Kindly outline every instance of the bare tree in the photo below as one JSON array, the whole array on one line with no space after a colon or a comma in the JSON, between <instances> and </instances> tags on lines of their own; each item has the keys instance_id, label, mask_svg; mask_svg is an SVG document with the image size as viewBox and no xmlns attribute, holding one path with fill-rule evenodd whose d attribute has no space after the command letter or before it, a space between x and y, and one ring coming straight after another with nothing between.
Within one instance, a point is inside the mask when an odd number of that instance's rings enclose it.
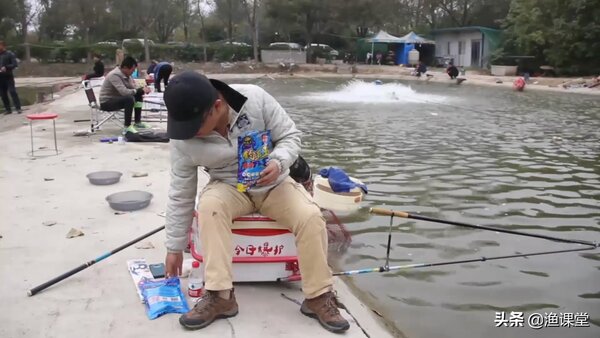
<instances>
[{"instance_id":1,"label":"bare tree","mask_svg":"<svg viewBox=\"0 0 600 338\"><path fill-rule=\"evenodd\" d=\"M15 27L16 33L20 40L24 43L26 42L27 38L28 29L33 20L38 14L38 10L32 5L31 1L25 0L16 0L15 3L16 17L17 21Z\"/></svg>"},{"instance_id":2,"label":"bare tree","mask_svg":"<svg viewBox=\"0 0 600 338\"><path fill-rule=\"evenodd\" d=\"M229 42L233 42L233 35L235 26L234 22L243 18L243 15L240 1L236 0L214 0L215 4L215 13L218 18L223 22L226 27L227 31L227 38Z\"/></svg>"},{"instance_id":3,"label":"bare tree","mask_svg":"<svg viewBox=\"0 0 600 338\"><path fill-rule=\"evenodd\" d=\"M181 25L182 14L181 7L179 9L180 1L176 0L162 0L161 8L154 16L154 22L153 27L157 37L160 42L165 43L172 35L174 30ZM185 10L186 14L187 16L187 10Z\"/></svg>"},{"instance_id":4,"label":"bare tree","mask_svg":"<svg viewBox=\"0 0 600 338\"><path fill-rule=\"evenodd\" d=\"M177 7L181 10L180 11L181 23L183 27L184 39L185 42L188 42L189 36L190 13L192 13L192 5L191 0L176 0Z\"/></svg>"},{"instance_id":5,"label":"bare tree","mask_svg":"<svg viewBox=\"0 0 600 338\"><path fill-rule=\"evenodd\" d=\"M150 27L154 26L158 13L159 15L158 9L162 4L162 0L144 0L139 8L138 14L141 16L142 32L143 30L144 48L145 62L148 63L150 62L150 56L149 45L148 40Z\"/></svg>"},{"instance_id":6,"label":"bare tree","mask_svg":"<svg viewBox=\"0 0 600 338\"><path fill-rule=\"evenodd\" d=\"M202 41L203 48L204 62L206 63L208 60L206 44L206 34L205 19L208 14L210 8L214 6L213 0L196 0L196 15L199 17L201 26L200 37Z\"/></svg>"},{"instance_id":7,"label":"bare tree","mask_svg":"<svg viewBox=\"0 0 600 338\"><path fill-rule=\"evenodd\" d=\"M455 25L460 26L464 26L468 24L470 20L469 14L476 0L439 0L438 3L441 9L445 12Z\"/></svg>"},{"instance_id":8,"label":"bare tree","mask_svg":"<svg viewBox=\"0 0 600 338\"><path fill-rule=\"evenodd\" d=\"M91 38L99 24L105 18L107 8L109 8L109 4L107 0L68 0L67 13L64 14L71 17L70 23L76 26L80 34L81 34L86 45L90 45L92 40ZM87 58L89 63L91 60L91 50L88 49Z\"/></svg>"},{"instance_id":9,"label":"bare tree","mask_svg":"<svg viewBox=\"0 0 600 338\"><path fill-rule=\"evenodd\" d=\"M251 35L252 35L253 51L254 61L257 62L259 61L258 54L258 47L259 43L258 34L259 30L258 21L257 10L260 4L260 0L241 0L242 3L247 16L248 22L252 32Z\"/></svg>"}]
</instances>

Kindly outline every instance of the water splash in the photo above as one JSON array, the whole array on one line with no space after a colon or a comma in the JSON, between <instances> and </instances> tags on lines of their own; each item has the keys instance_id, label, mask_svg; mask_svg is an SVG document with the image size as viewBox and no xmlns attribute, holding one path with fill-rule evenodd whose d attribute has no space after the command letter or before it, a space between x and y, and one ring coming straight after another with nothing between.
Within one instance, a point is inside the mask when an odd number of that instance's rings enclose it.
<instances>
[{"instance_id":1,"label":"water splash","mask_svg":"<svg viewBox=\"0 0 600 338\"><path fill-rule=\"evenodd\" d=\"M390 83L380 84L359 80L352 80L340 86L337 90L333 91L314 93L309 93L307 96L312 99L331 102L360 103L397 103L401 102L424 103L430 102L434 103L446 101L447 97L438 95L418 93L409 86L398 83Z\"/></svg>"}]
</instances>

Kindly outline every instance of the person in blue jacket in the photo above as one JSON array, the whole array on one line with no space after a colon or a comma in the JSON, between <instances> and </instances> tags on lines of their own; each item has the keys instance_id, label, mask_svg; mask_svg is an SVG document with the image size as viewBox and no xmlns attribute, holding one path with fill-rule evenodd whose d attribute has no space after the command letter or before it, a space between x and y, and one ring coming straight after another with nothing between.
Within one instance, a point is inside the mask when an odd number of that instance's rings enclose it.
<instances>
[{"instance_id":1,"label":"person in blue jacket","mask_svg":"<svg viewBox=\"0 0 600 338\"><path fill-rule=\"evenodd\" d=\"M154 84L156 92L161 92L161 81L163 81L165 89L168 84L169 78L171 74L173 69L171 63L167 62L160 62L155 64L154 60L148 69L148 74L153 73L154 75Z\"/></svg>"},{"instance_id":2,"label":"person in blue jacket","mask_svg":"<svg viewBox=\"0 0 600 338\"><path fill-rule=\"evenodd\" d=\"M151 60L150 64L147 70L147 75L154 74L154 70L158 62L155 60Z\"/></svg>"}]
</instances>

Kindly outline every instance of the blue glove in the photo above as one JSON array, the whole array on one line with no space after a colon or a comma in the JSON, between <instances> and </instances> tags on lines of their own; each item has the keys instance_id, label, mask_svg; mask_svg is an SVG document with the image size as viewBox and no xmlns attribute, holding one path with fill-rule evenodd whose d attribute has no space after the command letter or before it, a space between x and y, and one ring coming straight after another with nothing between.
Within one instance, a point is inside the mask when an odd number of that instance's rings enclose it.
<instances>
[{"instance_id":1,"label":"blue glove","mask_svg":"<svg viewBox=\"0 0 600 338\"><path fill-rule=\"evenodd\" d=\"M329 184L331 188L334 192L348 192L353 189L357 187L361 188L365 194L368 193L366 185L357 183L351 180L349 176L341 169L336 167L330 167L329 169L325 168L320 170L319 174L323 177L328 179Z\"/></svg>"}]
</instances>

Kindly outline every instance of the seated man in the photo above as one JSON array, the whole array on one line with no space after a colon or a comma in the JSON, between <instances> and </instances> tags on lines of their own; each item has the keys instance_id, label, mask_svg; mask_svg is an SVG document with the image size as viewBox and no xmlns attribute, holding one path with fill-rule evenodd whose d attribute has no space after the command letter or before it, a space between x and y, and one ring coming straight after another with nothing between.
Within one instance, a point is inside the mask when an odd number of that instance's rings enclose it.
<instances>
[{"instance_id":1,"label":"seated man","mask_svg":"<svg viewBox=\"0 0 600 338\"><path fill-rule=\"evenodd\" d=\"M94 58L94 63L93 72L85 75L83 80L88 80L92 78L96 78L103 77L104 75L105 68L100 56L98 55L94 55L93 60Z\"/></svg>"},{"instance_id":2,"label":"seated man","mask_svg":"<svg viewBox=\"0 0 600 338\"><path fill-rule=\"evenodd\" d=\"M455 66L451 63L450 63L446 70L447 73L451 79L456 79L459 74L459 72L456 66Z\"/></svg>"},{"instance_id":3,"label":"seated man","mask_svg":"<svg viewBox=\"0 0 600 338\"><path fill-rule=\"evenodd\" d=\"M301 133L286 112L272 96L256 85L229 85L188 70L174 77L163 96L169 113L167 131L171 140L171 178L166 219L166 272L168 276L176 276L181 273L183 257L182 252L186 247L188 232L192 222L196 193L198 168L203 167L210 176L209 183L200 194L198 204L198 224L205 265L205 294L188 313L180 316L179 323L187 329L202 329L218 318L233 317L239 312L232 283L232 266L233 248L231 227L233 219L257 211L289 228L295 234L305 299L301 307L302 313L319 321L321 325L332 332L340 333L349 329L349 324L339 313L337 300L332 289L332 274L327 263L327 237L326 224L319 207L314 203L309 193L289 176L290 167L298 157ZM243 193L236 190L238 165L237 150L238 136L250 130L270 130L274 147L270 155L267 167L262 171L258 185Z\"/></svg>"},{"instance_id":4,"label":"seated man","mask_svg":"<svg viewBox=\"0 0 600 338\"><path fill-rule=\"evenodd\" d=\"M161 81L165 82L164 83L164 87L166 88L168 84L169 78L171 74L173 69L171 64L167 62L158 62L154 67L150 66L148 70L149 74L152 73L154 76L154 84L156 92L161 92Z\"/></svg>"},{"instance_id":5,"label":"seated man","mask_svg":"<svg viewBox=\"0 0 600 338\"><path fill-rule=\"evenodd\" d=\"M150 126L145 123L141 122L141 116L143 95L149 93L150 89L146 87L141 88L137 88L135 83L131 76L137 67L137 62L132 56L126 56L119 67L117 67L107 74L100 91L100 109L107 111L113 111L123 109L125 118L123 135L128 132L137 133L137 128L149 128ZM135 108L135 124L131 126L132 113Z\"/></svg>"}]
</instances>

